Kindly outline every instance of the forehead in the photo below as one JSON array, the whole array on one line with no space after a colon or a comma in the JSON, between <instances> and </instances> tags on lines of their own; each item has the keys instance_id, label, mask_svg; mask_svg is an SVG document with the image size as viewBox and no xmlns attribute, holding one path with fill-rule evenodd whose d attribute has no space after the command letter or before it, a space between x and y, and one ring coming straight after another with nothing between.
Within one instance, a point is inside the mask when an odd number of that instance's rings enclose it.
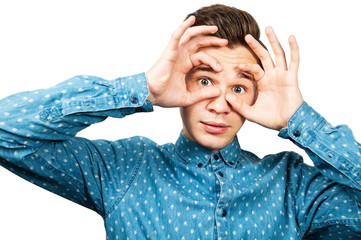
<instances>
[{"instance_id":1,"label":"forehead","mask_svg":"<svg viewBox=\"0 0 361 240\"><path fill-rule=\"evenodd\" d=\"M201 51L211 56L217 60L221 65L223 67L231 67L233 68L238 66L239 64L244 63L252 63L257 64L257 60L249 49L243 46L239 46L237 47L232 48L224 47L209 47L200 49L200 52Z\"/></svg>"}]
</instances>

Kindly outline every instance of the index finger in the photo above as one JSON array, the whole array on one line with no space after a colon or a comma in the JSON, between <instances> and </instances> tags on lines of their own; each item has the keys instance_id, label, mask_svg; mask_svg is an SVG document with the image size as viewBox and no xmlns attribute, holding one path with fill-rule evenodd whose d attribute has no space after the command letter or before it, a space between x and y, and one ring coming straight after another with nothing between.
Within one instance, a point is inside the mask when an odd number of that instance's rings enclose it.
<instances>
[{"instance_id":1,"label":"index finger","mask_svg":"<svg viewBox=\"0 0 361 240\"><path fill-rule=\"evenodd\" d=\"M193 37L204 35L211 34L215 33L218 29L218 27L217 26L209 25L203 25L199 26L189 27L184 33L179 42L181 45L185 44L190 41Z\"/></svg>"}]
</instances>

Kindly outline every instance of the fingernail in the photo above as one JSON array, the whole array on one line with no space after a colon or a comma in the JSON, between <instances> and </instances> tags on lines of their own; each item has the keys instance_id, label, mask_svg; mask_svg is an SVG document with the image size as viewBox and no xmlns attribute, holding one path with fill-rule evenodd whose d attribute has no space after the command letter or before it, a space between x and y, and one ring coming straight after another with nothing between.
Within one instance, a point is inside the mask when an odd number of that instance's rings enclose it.
<instances>
[{"instance_id":1,"label":"fingernail","mask_svg":"<svg viewBox=\"0 0 361 240\"><path fill-rule=\"evenodd\" d=\"M252 35L248 34L245 36L245 38L246 42L250 42L252 39Z\"/></svg>"},{"instance_id":2,"label":"fingernail","mask_svg":"<svg viewBox=\"0 0 361 240\"><path fill-rule=\"evenodd\" d=\"M226 98L227 101L232 101L233 96L230 94L226 94L225 98Z\"/></svg>"},{"instance_id":3,"label":"fingernail","mask_svg":"<svg viewBox=\"0 0 361 240\"><path fill-rule=\"evenodd\" d=\"M270 26L269 26L267 27L266 28L266 33L271 33L273 30L274 29Z\"/></svg>"}]
</instances>

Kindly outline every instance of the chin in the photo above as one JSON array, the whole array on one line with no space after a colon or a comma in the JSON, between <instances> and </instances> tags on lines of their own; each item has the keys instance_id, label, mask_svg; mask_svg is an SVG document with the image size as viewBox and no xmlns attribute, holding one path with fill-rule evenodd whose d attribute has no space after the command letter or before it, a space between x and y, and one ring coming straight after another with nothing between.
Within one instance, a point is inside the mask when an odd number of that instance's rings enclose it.
<instances>
[{"instance_id":1,"label":"chin","mask_svg":"<svg viewBox=\"0 0 361 240\"><path fill-rule=\"evenodd\" d=\"M230 143L231 143L233 139L220 139L216 137L215 138L207 136L206 139L200 139L200 141L198 141L198 144L207 149L213 152L216 152L221 149L225 147Z\"/></svg>"},{"instance_id":2,"label":"chin","mask_svg":"<svg viewBox=\"0 0 361 240\"><path fill-rule=\"evenodd\" d=\"M217 152L218 150L222 149L232 142L235 138L235 134L231 133L231 132L223 134L212 134L205 131L202 128L198 129L191 129L194 131L188 131L188 130L184 125L183 130L183 132L186 137L191 141L195 143L196 143L204 148L209 150L213 152Z\"/></svg>"}]
</instances>

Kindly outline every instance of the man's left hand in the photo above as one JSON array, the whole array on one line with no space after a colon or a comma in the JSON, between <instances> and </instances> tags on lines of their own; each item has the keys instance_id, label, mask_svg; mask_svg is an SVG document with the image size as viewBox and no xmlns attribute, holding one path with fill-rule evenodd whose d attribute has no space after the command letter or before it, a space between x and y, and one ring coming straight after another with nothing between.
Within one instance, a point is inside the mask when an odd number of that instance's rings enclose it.
<instances>
[{"instance_id":1,"label":"man's left hand","mask_svg":"<svg viewBox=\"0 0 361 240\"><path fill-rule=\"evenodd\" d=\"M257 84L257 91L253 105L249 105L238 101L232 94L227 94L226 99L232 105L233 109L248 120L268 128L278 130L282 128L287 127L287 123L289 119L303 102L303 99L298 84L299 52L298 45L294 36L288 38L291 52L289 66L287 63L284 51L271 27L266 27L266 33L275 56L275 64L269 52L255 39L251 35L247 35L245 39L249 46L259 58L261 60L264 70L257 64L243 64L239 65L239 69L252 75Z\"/></svg>"}]
</instances>

